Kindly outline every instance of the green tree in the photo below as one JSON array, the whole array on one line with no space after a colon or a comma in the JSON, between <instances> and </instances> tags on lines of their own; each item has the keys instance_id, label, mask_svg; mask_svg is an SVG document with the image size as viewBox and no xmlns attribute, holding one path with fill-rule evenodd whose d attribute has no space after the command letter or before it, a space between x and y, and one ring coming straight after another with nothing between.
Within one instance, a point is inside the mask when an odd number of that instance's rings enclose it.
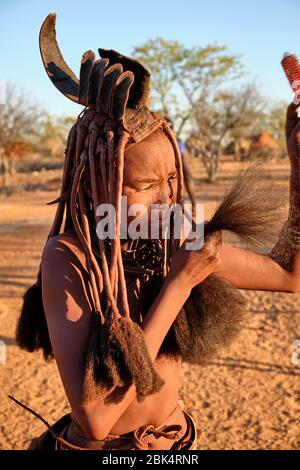
<instances>
[{"instance_id":1,"label":"green tree","mask_svg":"<svg viewBox=\"0 0 300 470\"><path fill-rule=\"evenodd\" d=\"M153 106L159 111L170 118L174 124L175 133L179 139L185 127L192 119L197 117L198 105L209 92L226 79L240 76L242 69L239 57L227 54L225 46L211 45L204 47L194 47L188 48L177 41L168 41L162 38L156 38L148 41L133 49L133 55L148 67L152 73L152 93L151 97Z\"/></svg>"}]
</instances>

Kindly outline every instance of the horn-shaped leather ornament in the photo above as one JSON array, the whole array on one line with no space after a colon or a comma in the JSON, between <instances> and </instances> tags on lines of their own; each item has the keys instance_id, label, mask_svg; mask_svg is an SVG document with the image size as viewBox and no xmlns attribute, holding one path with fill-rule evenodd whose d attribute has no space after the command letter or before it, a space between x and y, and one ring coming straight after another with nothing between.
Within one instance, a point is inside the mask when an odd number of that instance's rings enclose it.
<instances>
[{"instance_id":1,"label":"horn-shaped leather ornament","mask_svg":"<svg viewBox=\"0 0 300 470\"><path fill-rule=\"evenodd\" d=\"M129 93L133 83L134 83L134 74L130 71L126 71L121 74L118 80L115 88L111 103L112 108L111 109L111 115L113 115L117 121L121 120L125 114L127 103L128 103Z\"/></svg>"},{"instance_id":2,"label":"horn-shaped leather ornament","mask_svg":"<svg viewBox=\"0 0 300 470\"><path fill-rule=\"evenodd\" d=\"M109 60L107 59L100 59L95 62L90 80L91 84L89 86L89 107L96 107L97 112L100 112L100 102L98 106L99 99L105 71L108 66Z\"/></svg>"},{"instance_id":3,"label":"horn-shaped leather ornament","mask_svg":"<svg viewBox=\"0 0 300 470\"><path fill-rule=\"evenodd\" d=\"M109 115L111 110L111 102L113 94L117 81L122 73L123 69L122 64L117 63L112 65L105 71L103 84L101 89L100 98L100 106L103 113ZM115 116L110 116L113 117Z\"/></svg>"},{"instance_id":4,"label":"horn-shaped leather ornament","mask_svg":"<svg viewBox=\"0 0 300 470\"><path fill-rule=\"evenodd\" d=\"M127 106L130 108L140 107L146 104L150 93L150 82L151 78L149 70L147 69L139 62L136 59L125 56L114 50L110 50L104 49L99 48L98 50L101 58L108 58L110 65L114 64L119 63L123 66L124 71L128 70L134 73L135 81L131 88Z\"/></svg>"},{"instance_id":5,"label":"horn-shaped leather ornament","mask_svg":"<svg viewBox=\"0 0 300 470\"><path fill-rule=\"evenodd\" d=\"M57 89L67 97L73 101L78 103L79 85L79 81L75 74L68 66L64 60L56 40L56 32L55 27L56 17L56 13L51 13L46 18L41 28L39 39L40 50L44 66L50 79Z\"/></svg>"},{"instance_id":6,"label":"horn-shaped leather ornament","mask_svg":"<svg viewBox=\"0 0 300 470\"><path fill-rule=\"evenodd\" d=\"M78 98L79 103L88 106L89 98L89 84L92 73L94 67L95 57L95 53L89 50L83 54L81 62L80 74L79 91L79 100Z\"/></svg>"}]
</instances>

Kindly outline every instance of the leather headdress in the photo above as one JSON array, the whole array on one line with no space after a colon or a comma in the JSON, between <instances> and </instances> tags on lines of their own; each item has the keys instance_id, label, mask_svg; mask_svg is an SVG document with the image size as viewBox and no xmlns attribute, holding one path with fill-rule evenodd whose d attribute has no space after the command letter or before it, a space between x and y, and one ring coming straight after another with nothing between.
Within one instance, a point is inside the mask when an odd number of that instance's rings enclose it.
<instances>
[{"instance_id":1,"label":"leather headdress","mask_svg":"<svg viewBox=\"0 0 300 470\"><path fill-rule=\"evenodd\" d=\"M39 41L41 54L46 72L57 89L72 101L95 110L120 124L129 133L132 142L138 142L144 139L162 125L163 119L148 109L147 102L150 91L150 72L139 62L133 58L127 57L116 51L99 48L100 59L95 60L95 53L90 50L85 52L82 57L79 80L67 65L60 51L56 38L55 24L56 20L56 13L51 13L46 18L41 28Z\"/></svg>"}]
</instances>

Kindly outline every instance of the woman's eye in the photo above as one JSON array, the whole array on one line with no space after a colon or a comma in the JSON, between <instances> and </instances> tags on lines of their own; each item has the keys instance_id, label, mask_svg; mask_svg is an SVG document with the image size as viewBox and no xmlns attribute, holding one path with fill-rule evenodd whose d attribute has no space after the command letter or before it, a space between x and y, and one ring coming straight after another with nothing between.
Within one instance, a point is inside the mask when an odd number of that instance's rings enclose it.
<instances>
[{"instance_id":1,"label":"woman's eye","mask_svg":"<svg viewBox=\"0 0 300 470\"><path fill-rule=\"evenodd\" d=\"M177 178L177 173L173 175L172 174L169 178L169 181L175 181Z\"/></svg>"},{"instance_id":2,"label":"woman's eye","mask_svg":"<svg viewBox=\"0 0 300 470\"><path fill-rule=\"evenodd\" d=\"M136 189L136 192L140 192L145 191L152 188L152 185L148 186L147 186L143 188Z\"/></svg>"}]
</instances>

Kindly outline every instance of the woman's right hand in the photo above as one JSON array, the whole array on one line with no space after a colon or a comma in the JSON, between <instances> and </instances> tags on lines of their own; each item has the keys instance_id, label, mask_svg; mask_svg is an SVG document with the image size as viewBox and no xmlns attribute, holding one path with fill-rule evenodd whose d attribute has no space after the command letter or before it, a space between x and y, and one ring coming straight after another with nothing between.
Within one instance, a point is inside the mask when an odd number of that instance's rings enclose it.
<instances>
[{"instance_id":1,"label":"woman's right hand","mask_svg":"<svg viewBox=\"0 0 300 470\"><path fill-rule=\"evenodd\" d=\"M204 239L204 243L202 248L198 250L192 250L186 249L187 240L184 241L172 260L170 270L168 277L171 280L176 280L182 288L186 288L190 290L195 286L200 283L208 276L214 272L217 271L221 264L220 251L222 244L222 232L218 231L208 235Z\"/></svg>"}]
</instances>

